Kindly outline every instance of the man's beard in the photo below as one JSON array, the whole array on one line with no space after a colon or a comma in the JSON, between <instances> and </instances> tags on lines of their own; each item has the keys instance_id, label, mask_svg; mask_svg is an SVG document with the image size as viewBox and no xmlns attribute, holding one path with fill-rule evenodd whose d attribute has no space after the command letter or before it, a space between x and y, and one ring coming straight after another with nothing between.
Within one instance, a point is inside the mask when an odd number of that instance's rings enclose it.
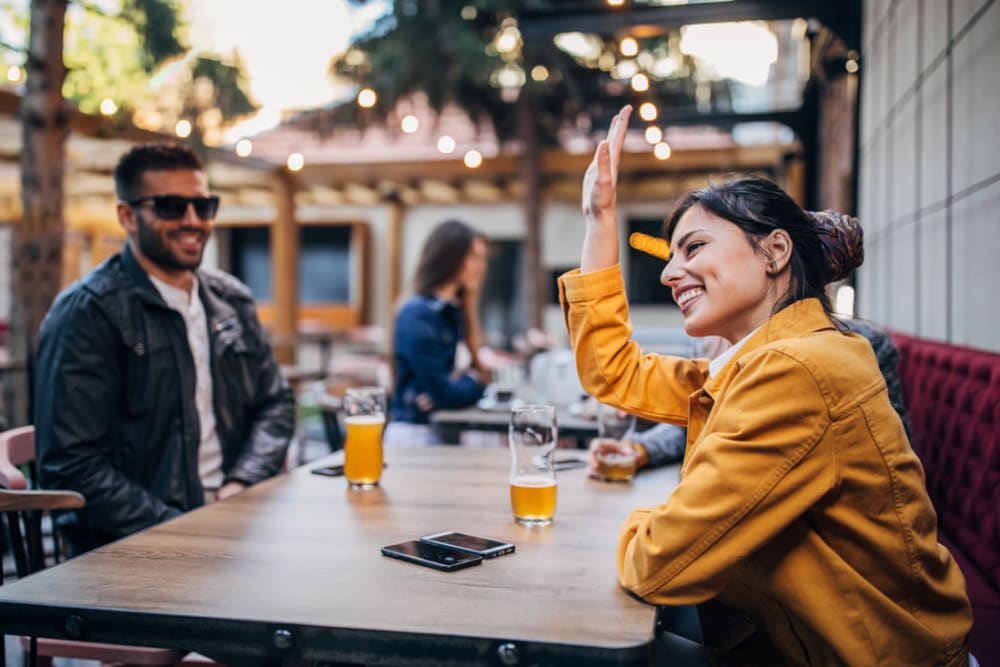
<instances>
[{"instance_id":1,"label":"man's beard","mask_svg":"<svg viewBox=\"0 0 1000 667\"><path fill-rule=\"evenodd\" d=\"M168 271L197 269L201 263L204 250L204 239L197 259L188 260L173 253L164 242L160 232L147 222L140 211L136 211L137 231L137 241L140 252L151 262L162 269ZM195 232L205 237L205 232L200 229L192 229L180 226L172 233ZM166 232L161 232L164 236L169 234Z\"/></svg>"}]
</instances>

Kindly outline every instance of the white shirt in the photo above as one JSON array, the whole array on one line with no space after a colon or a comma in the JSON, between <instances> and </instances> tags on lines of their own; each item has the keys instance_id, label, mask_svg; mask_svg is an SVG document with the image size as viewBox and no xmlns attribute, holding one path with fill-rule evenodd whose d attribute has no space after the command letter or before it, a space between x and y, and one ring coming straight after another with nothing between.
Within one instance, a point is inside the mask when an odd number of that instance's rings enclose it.
<instances>
[{"instance_id":1,"label":"white shirt","mask_svg":"<svg viewBox=\"0 0 1000 667\"><path fill-rule=\"evenodd\" d=\"M213 386L210 361L210 345L206 312L197 292L198 282L195 276L190 293L149 275L150 279L168 306L182 315L186 325L188 340L196 371L196 389L195 402L199 418L200 440L198 451L198 471L208 501L214 497L214 493L223 483L221 444L217 435L213 401Z\"/></svg>"},{"instance_id":2,"label":"white shirt","mask_svg":"<svg viewBox=\"0 0 1000 667\"><path fill-rule=\"evenodd\" d=\"M709 364L709 377L714 377L759 328L753 330L737 342L724 352L714 358Z\"/></svg>"}]
</instances>

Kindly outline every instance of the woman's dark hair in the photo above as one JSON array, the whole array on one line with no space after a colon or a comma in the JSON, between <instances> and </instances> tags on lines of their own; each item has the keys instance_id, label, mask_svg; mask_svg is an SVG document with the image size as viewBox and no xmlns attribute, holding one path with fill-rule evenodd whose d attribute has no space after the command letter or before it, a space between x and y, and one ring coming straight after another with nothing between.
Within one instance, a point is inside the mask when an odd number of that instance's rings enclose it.
<instances>
[{"instance_id":1,"label":"woman's dark hair","mask_svg":"<svg viewBox=\"0 0 1000 667\"><path fill-rule=\"evenodd\" d=\"M427 296L433 295L436 289L457 277L461 271L466 257L469 253L476 238L485 238L482 234L463 222L456 220L449 220L439 224L428 237L423 246L415 275L413 288L416 293Z\"/></svg>"},{"instance_id":2,"label":"woman's dark hair","mask_svg":"<svg viewBox=\"0 0 1000 667\"><path fill-rule=\"evenodd\" d=\"M714 184L688 194L665 221L663 229L664 237L669 241L681 217L695 205L706 211L731 222L744 231L751 244L769 260L769 255L758 242L776 229L785 230L791 239L793 248L790 261L791 279L788 291L775 307L775 312L795 302L809 298L817 298L828 315L832 310L825 288L830 273L821 241L815 223L792 198L771 181L756 177L746 177L722 183Z\"/></svg>"}]
</instances>

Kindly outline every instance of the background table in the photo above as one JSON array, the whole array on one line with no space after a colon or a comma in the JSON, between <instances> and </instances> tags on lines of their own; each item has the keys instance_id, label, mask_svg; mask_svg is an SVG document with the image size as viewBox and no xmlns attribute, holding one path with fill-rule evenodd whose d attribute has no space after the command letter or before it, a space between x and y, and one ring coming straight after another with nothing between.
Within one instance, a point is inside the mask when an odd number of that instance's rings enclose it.
<instances>
[{"instance_id":1,"label":"background table","mask_svg":"<svg viewBox=\"0 0 1000 667\"><path fill-rule=\"evenodd\" d=\"M446 437L464 430L475 430L507 433L511 412L498 410L485 410L475 406L463 409L453 410L437 410L430 415L431 425L445 436L446 440L457 440L457 437ZM571 437L576 439L578 447L585 448L590 439L598 436L598 427L595 419L588 419L571 414L568 409L560 408L557 413L557 422L560 438Z\"/></svg>"},{"instance_id":2,"label":"background table","mask_svg":"<svg viewBox=\"0 0 1000 667\"><path fill-rule=\"evenodd\" d=\"M541 528L522 527L511 519L508 482L509 454L505 449L428 448L389 451L381 489L350 491L344 479L312 475L304 467L234 496L0 589L0 625L5 632L191 649L244 664L291 658L386 664L648 664L654 630L655 608L627 594L616 584L615 545L622 522L633 507L664 502L678 480L676 467L645 472L631 485L612 485L588 479L583 469L560 472L555 524ZM457 530L516 543L517 552L456 572L442 572L380 556L381 546L444 530ZM500 663L500 652L518 661ZM313 465L340 460L335 454Z\"/></svg>"}]
</instances>

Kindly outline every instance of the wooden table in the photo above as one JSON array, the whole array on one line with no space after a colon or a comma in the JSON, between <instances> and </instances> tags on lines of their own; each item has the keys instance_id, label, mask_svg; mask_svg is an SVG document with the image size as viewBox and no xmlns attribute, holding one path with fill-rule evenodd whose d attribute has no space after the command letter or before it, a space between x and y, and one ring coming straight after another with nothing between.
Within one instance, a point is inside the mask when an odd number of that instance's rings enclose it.
<instances>
[{"instance_id":1,"label":"wooden table","mask_svg":"<svg viewBox=\"0 0 1000 667\"><path fill-rule=\"evenodd\" d=\"M631 508L665 501L678 480L676 467L643 472L633 485L612 485L588 479L583 469L560 472L555 524L542 528L525 528L512 521L508 495L509 453L505 450L442 447L389 451L381 489L350 491L344 479L313 475L304 467L259 485L234 498L214 504L29 577L0 588L0 626L8 633L185 648L245 665L292 659L407 665L649 664L656 609L625 593L616 582L615 549L618 531ZM514 542L517 552L456 572L442 572L380 556L381 546L448 529ZM313 465L338 461L337 453Z\"/></svg>"},{"instance_id":2,"label":"wooden table","mask_svg":"<svg viewBox=\"0 0 1000 667\"><path fill-rule=\"evenodd\" d=\"M430 417L431 425L442 434L449 435L465 430L477 430L507 433L510 417L510 411L486 410L476 407L456 410L439 410L432 413ZM598 436L598 428L596 420L588 419L571 414L568 409L560 408L557 413L557 423L560 437L569 437L576 438L580 447L585 449L590 439ZM446 440L458 439L445 437Z\"/></svg>"}]
</instances>

